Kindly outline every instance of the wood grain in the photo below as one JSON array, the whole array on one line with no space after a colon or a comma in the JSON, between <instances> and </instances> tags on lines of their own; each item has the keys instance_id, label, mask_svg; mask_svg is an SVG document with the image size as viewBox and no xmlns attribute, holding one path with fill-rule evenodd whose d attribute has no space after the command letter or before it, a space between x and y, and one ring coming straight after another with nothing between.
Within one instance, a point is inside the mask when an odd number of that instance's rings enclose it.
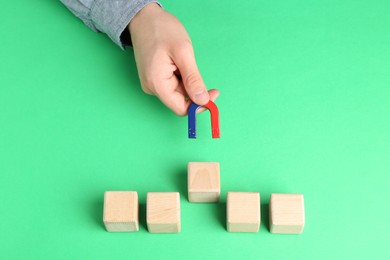
<instances>
[{"instance_id":1,"label":"wood grain","mask_svg":"<svg viewBox=\"0 0 390 260\"><path fill-rule=\"evenodd\" d=\"M139 227L138 218L138 196L137 192L133 191L107 191L104 195L104 204L103 221L108 232L131 232L138 231Z\"/></svg>"},{"instance_id":2,"label":"wood grain","mask_svg":"<svg viewBox=\"0 0 390 260\"><path fill-rule=\"evenodd\" d=\"M218 162L188 162L188 198L190 202L218 202L220 198L220 166Z\"/></svg>"},{"instance_id":3,"label":"wood grain","mask_svg":"<svg viewBox=\"0 0 390 260\"><path fill-rule=\"evenodd\" d=\"M278 234L299 234L303 232L304 227L305 223L304 202L304 198L302 194L271 194L270 203L270 232Z\"/></svg>"},{"instance_id":4,"label":"wood grain","mask_svg":"<svg viewBox=\"0 0 390 260\"><path fill-rule=\"evenodd\" d=\"M154 233L175 233L180 232L181 228L180 205L180 196L178 192L148 192L147 195L147 224L149 232Z\"/></svg>"},{"instance_id":5,"label":"wood grain","mask_svg":"<svg viewBox=\"0 0 390 260\"><path fill-rule=\"evenodd\" d=\"M260 227L260 194L257 192L227 192L227 230L230 232L258 232Z\"/></svg>"}]
</instances>

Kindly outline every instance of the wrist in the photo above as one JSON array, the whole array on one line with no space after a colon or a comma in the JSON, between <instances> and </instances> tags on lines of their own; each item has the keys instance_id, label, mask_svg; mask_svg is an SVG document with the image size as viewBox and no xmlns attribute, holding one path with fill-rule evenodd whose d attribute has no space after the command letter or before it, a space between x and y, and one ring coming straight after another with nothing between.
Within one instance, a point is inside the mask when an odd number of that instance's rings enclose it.
<instances>
[{"instance_id":1,"label":"wrist","mask_svg":"<svg viewBox=\"0 0 390 260\"><path fill-rule=\"evenodd\" d=\"M163 10L159 4L155 3L150 3L146 5L133 17L128 26L128 30L130 31L130 34L138 27L144 23L145 20L146 22L149 18L150 17L158 14L163 11Z\"/></svg>"}]
</instances>

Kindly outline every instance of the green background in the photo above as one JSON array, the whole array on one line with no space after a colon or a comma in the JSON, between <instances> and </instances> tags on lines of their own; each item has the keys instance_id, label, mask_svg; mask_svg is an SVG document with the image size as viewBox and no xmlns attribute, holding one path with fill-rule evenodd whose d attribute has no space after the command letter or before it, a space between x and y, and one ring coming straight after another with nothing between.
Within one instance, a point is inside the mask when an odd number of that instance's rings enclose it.
<instances>
[{"instance_id":1,"label":"green background","mask_svg":"<svg viewBox=\"0 0 390 260\"><path fill-rule=\"evenodd\" d=\"M104 35L94 33L57 1L25 1L3 1L0 16L1 47L0 52L0 259L9 259L217 259L389 259L390 181L390 0L213 1L163 1L164 7L178 17L188 29L193 41L200 70L208 87L221 89L221 95L217 102L220 112L221 140L212 140L208 112L198 115L198 140L187 139L187 118L176 117L154 97L143 94L138 79L132 50L122 51ZM107 190L136 190L140 194L141 226L139 233L107 233L102 223L103 193ZM149 234L145 227L145 199L147 191L177 191L181 193L182 232L178 234ZM274 235L268 231L268 200L272 192L305 194L306 226L302 235ZM227 191L260 191L262 204L262 224L259 233L228 233L225 228L225 204ZM222 202L218 204L189 204L186 194L186 166L189 161L218 161L221 165Z\"/></svg>"}]
</instances>

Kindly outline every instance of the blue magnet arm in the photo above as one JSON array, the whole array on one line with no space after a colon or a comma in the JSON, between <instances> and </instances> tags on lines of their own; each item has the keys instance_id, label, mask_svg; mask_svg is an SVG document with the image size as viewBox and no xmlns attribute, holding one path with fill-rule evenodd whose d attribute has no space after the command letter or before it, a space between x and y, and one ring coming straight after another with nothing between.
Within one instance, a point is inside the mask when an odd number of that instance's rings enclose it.
<instances>
[{"instance_id":1,"label":"blue magnet arm","mask_svg":"<svg viewBox=\"0 0 390 260\"><path fill-rule=\"evenodd\" d=\"M196 110L201 106L194 103L192 103L189 108L188 113L188 137L191 138L196 138Z\"/></svg>"}]
</instances>

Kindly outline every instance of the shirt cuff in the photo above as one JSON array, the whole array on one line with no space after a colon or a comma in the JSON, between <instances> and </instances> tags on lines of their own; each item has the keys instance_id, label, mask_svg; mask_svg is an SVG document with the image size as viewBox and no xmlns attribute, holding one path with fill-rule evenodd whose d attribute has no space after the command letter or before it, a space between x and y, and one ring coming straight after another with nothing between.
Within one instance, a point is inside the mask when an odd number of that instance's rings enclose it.
<instances>
[{"instance_id":1,"label":"shirt cuff","mask_svg":"<svg viewBox=\"0 0 390 260\"><path fill-rule=\"evenodd\" d=\"M121 40L121 33L125 30L132 19L143 7L150 3L156 3L160 5L157 1L153 0L139 0L135 1L123 0L112 1L102 0L95 0L93 5L91 8L90 16L93 24L98 30L105 33L122 49L124 49L125 45Z\"/></svg>"}]
</instances>

